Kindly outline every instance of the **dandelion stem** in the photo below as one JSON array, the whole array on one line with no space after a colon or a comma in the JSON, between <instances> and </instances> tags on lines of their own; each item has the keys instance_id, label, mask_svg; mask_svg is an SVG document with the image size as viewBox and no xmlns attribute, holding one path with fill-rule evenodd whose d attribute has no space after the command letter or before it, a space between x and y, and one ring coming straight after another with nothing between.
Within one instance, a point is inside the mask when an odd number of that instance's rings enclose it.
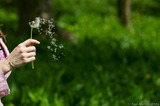
<instances>
[{"instance_id":1,"label":"dandelion stem","mask_svg":"<svg viewBox=\"0 0 160 106\"><path fill-rule=\"evenodd\" d=\"M33 27L31 27L31 40L32 38Z\"/></svg>"},{"instance_id":2,"label":"dandelion stem","mask_svg":"<svg viewBox=\"0 0 160 106\"><path fill-rule=\"evenodd\" d=\"M30 38L32 39L32 37L33 27L31 27L31 34ZM32 69L34 69L34 62L32 60Z\"/></svg>"},{"instance_id":3,"label":"dandelion stem","mask_svg":"<svg viewBox=\"0 0 160 106\"><path fill-rule=\"evenodd\" d=\"M32 69L34 69L34 62L32 60Z\"/></svg>"}]
</instances>

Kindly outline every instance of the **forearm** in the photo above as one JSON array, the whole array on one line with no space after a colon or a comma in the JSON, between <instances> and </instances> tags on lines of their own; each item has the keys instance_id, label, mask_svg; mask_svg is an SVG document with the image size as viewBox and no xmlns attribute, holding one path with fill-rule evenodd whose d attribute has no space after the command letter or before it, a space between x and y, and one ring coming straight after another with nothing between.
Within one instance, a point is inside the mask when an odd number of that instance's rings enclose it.
<instances>
[{"instance_id":1,"label":"forearm","mask_svg":"<svg viewBox=\"0 0 160 106\"><path fill-rule=\"evenodd\" d=\"M10 71L11 71L13 67L10 65L8 60L6 59L2 59L4 60L0 61L0 69L1 69L3 74L5 75L6 74Z\"/></svg>"}]
</instances>

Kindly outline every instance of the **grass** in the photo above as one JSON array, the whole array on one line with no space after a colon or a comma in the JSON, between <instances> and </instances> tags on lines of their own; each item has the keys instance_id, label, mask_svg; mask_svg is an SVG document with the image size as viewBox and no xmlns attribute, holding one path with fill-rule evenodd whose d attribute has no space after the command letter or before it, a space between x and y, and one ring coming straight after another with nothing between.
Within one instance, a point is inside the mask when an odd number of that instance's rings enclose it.
<instances>
[{"instance_id":1,"label":"grass","mask_svg":"<svg viewBox=\"0 0 160 106\"><path fill-rule=\"evenodd\" d=\"M35 72L31 68L31 63L21 68L14 70L8 80L11 90L11 94L3 99L4 103L9 106L18 105L31 105L50 106L54 105L59 106L102 106L126 106L130 103L159 103L160 96L159 92L160 82L159 72L160 68L159 65L160 55L159 46L160 48L159 38L159 24L160 24L158 15L146 14L144 10L139 12L133 8L132 13L132 25L134 30L131 32L127 29L122 27L116 15L116 2L103 0L80 0L82 1L74 0L68 0L67 2L63 0L54 0L54 16L58 25L64 28L73 34L76 39L77 40L73 43L62 41L66 47L64 51L66 56L59 61L55 62L51 59L52 55L46 48L49 43L38 36L34 37L41 41L41 45L37 46L37 59L35 62ZM12 33L9 33L8 38L8 46L10 50L14 48L20 42L27 38L27 35L19 36L17 42ZM148 6L149 5L154 6L155 1L148 0L150 1L143 3L137 0L131 5L143 6L141 5ZM8 19L3 18L6 25L10 25L9 27L4 26L4 30L14 29ZM7 16L5 10L0 10L1 15L3 12L3 17ZM12 18L9 20L16 23L18 19ZM15 11L14 16L17 17ZM16 29L16 24L13 25Z\"/></svg>"}]
</instances>

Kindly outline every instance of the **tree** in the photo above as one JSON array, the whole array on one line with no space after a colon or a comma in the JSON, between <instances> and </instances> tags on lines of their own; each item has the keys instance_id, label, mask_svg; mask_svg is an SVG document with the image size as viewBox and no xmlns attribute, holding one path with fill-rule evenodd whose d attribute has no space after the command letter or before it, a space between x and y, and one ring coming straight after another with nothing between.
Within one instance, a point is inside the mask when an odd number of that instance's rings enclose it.
<instances>
[{"instance_id":1,"label":"tree","mask_svg":"<svg viewBox=\"0 0 160 106\"><path fill-rule=\"evenodd\" d=\"M18 0L18 6L19 14L18 12L19 18L19 23L18 27L19 29L18 33L20 34L26 32L26 29L30 29L29 28L28 22L32 21L35 17L39 17L39 16L44 18L46 19L50 19L52 16L52 9L53 11L52 5L52 1L54 0ZM66 38L66 39L71 41L72 39L73 41L72 35L63 29L59 27L56 25L55 29L56 33L62 37Z\"/></svg>"},{"instance_id":2,"label":"tree","mask_svg":"<svg viewBox=\"0 0 160 106\"><path fill-rule=\"evenodd\" d=\"M125 27L130 27L130 19L131 9L130 4L131 6L131 1L129 0L118 0L118 15L122 23Z\"/></svg>"}]
</instances>

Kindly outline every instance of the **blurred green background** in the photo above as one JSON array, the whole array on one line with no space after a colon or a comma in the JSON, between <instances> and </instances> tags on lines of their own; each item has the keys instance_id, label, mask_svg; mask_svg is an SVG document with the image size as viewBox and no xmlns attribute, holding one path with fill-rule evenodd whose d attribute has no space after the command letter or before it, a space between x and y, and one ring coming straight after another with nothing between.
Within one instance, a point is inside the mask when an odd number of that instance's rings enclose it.
<instances>
[{"instance_id":1,"label":"blurred green background","mask_svg":"<svg viewBox=\"0 0 160 106\"><path fill-rule=\"evenodd\" d=\"M9 106L128 106L128 103L157 103L160 105L160 43L160 31L159 29L160 23L159 19L160 15L160 0L80 0L21 0L0 0L0 24L4 24L1 28L6 35L7 33L7 46L11 52L17 45L30 37L30 30L28 22L34 19L35 16L44 16L53 17L56 24L61 30L56 32L60 43L64 44L64 51L65 56L58 61L54 61L52 57L52 53L47 49L47 45L49 45L48 38L44 38L35 33L33 38L37 39L42 43L37 46L37 55L35 63L35 70L31 70L31 64L28 64L23 67L14 70L8 80L11 91L10 95L2 99L4 105ZM120 18L118 14L125 15L123 12L118 13L121 9L130 11L127 15L127 17ZM119 1L124 1L120 7ZM123 4L130 1L130 4L125 5ZM126 6L127 8L122 8Z\"/></svg>"}]
</instances>

